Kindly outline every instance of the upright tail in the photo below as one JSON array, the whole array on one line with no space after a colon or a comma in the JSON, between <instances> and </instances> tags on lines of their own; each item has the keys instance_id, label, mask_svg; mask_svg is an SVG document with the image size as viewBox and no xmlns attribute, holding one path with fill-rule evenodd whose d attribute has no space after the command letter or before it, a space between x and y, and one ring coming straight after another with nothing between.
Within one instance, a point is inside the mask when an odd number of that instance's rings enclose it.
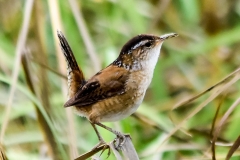
<instances>
[{"instance_id":1,"label":"upright tail","mask_svg":"<svg viewBox=\"0 0 240 160\"><path fill-rule=\"evenodd\" d=\"M86 81L85 80L82 70L79 68L75 58L71 49L66 39L62 33L61 31L57 31L57 33L60 43L61 48L66 60L67 64L67 69L68 87L68 99L73 98L73 96L77 93L78 89L84 85Z\"/></svg>"}]
</instances>

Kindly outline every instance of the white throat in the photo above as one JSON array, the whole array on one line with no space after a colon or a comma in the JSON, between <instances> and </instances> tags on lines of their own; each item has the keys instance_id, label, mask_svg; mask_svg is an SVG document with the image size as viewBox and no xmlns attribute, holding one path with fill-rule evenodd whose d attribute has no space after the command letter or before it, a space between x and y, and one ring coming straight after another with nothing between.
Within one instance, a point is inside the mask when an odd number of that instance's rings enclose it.
<instances>
[{"instance_id":1,"label":"white throat","mask_svg":"<svg viewBox=\"0 0 240 160\"><path fill-rule=\"evenodd\" d=\"M160 54L160 51L162 44L161 42L160 44L152 49L148 55L149 56L147 60L142 63L142 67L147 70L149 70L147 71L153 74L154 69L156 65Z\"/></svg>"}]
</instances>

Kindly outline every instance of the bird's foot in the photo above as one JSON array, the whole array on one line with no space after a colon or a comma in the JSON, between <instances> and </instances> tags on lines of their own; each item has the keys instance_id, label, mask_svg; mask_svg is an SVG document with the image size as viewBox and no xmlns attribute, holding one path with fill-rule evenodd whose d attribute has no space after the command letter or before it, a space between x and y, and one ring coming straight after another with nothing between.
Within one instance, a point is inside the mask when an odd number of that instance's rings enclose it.
<instances>
[{"instance_id":1,"label":"bird's foot","mask_svg":"<svg viewBox=\"0 0 240 160\"><path fill-rule=\"evenodd\" d=\"M102 155L103 152L107 149L108 149L108 154L107 154L109 158L110 154L110 148L109 144L107 144L104 140L100 140L98 144L94 146L92 150L94 150L102 146L103 146L103 147L102 151L100 155Z\"/></svg>"},{"instance_id":2,"label":"bird's foot","mask_svg":"<svg viewBox=\"0 0 240 160\"><path fill-rule=\"evenodd\" d=\"M100 140L99 143L94 146L92 150L94 150L99 147L106 145L108 144L104 141L102 140Z\"/></svg>"},{"instance_id":3,"label":"bird's foot","mask_svg":"<svg viewBox=\"0 0 240 160\"><path fill-rule=\"evenodd\" d=\"M115 147L117 150L121 150L122 147L126 141L126 137L130 137L131 138L130 134L124 134L120 132L118 132L116 133L117 137L115 139Z\"/></svg>"}]
</instances>

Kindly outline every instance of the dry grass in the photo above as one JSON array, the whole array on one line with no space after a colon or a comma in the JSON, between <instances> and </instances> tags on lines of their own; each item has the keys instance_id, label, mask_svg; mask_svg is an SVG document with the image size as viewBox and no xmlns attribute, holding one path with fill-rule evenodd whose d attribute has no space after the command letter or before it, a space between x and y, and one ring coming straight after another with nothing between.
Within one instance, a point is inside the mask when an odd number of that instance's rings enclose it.
<instances>
[{"instance_id":1,"label":"dry grass","mask_svg":"<svg viewBox=\"0 0 240 160\"><path fill-rule=\"evenodd\" d=\"M91 76L101 68L105 67L116 58L123 44L132 37L141 33L150 33L159 35L164 33L175 32L181 36L166 42L163 46L160 58L154 73L153 80L142 105L134 116L116 123L107 123L106 125L131 134L133 144L140 158L144 160L175 159L239 159L239 116L240 112L239 107L240 88L239 81L240 22L239 1L190 1L176 0L146 1L142 0L120 1L77 1L73 0L65 1L50 0L46 1L37 1L1 0L0 5L0 111L1 142L9 159L72 159L76 158L80 155L89 151L97 142L97 138L91 126L86 120L73 114L71 110L64 110L63 105L67 98L66 65L57 40L56 30L62 30L68 39L77 60L87 78ZM110 143L115 137L110 133L104 130L100 130L105 140ZM21 53L27 53L27 61L21 61ZM103 160L107 155L106 151L100 156ZM113 152L108 159L116 157ZM100 157L98 152L94 157ZM182 107L177 107L176 103Z\"/></svg>"}]
</instances>

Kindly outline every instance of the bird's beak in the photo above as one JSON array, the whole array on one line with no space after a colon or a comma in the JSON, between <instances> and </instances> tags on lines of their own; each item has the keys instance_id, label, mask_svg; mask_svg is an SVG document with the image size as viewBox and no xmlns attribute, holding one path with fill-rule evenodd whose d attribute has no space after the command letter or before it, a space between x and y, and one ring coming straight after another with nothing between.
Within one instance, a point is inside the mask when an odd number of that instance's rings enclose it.
<instances>
[{"instance_id":1,"label":"bird's beak","mask_svg":"<svg viewBox=\"0 0 240 160\"><path fill-rule=\"evenodd\" d=\"M177 37L179 35L175 33L168 33L170 34L166 34L159 37L161 41L163 41L170 38Z\"/></svg>"}]
</instances>

